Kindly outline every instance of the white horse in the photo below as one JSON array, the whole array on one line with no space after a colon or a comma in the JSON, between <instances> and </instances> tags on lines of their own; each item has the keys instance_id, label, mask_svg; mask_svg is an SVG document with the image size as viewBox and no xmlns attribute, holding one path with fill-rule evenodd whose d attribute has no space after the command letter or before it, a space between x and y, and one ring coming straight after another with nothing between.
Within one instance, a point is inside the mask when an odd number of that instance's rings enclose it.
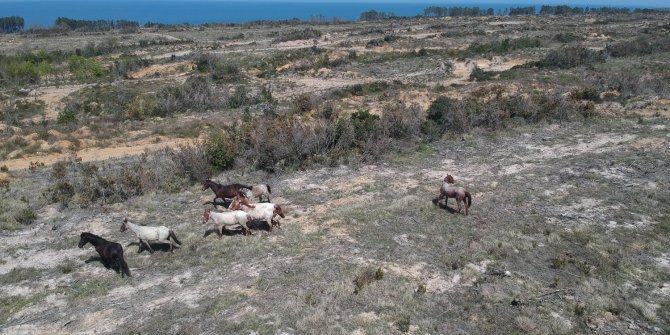
<instances>
[{"instance_id":1,"label":"white horse","mask_svg":"<svg viewBox=\"0 0 670 335\"><path fill-rule=\"evenodd\" d=\"M258 201L263 201L264 196L267 200L267 202L270 202L271 187L267 184L256 184L251 187L251 189L247 188L246 187L242 189L248 199L258 198Z\"/></svg>"},{"instance_id":2,"label":"white horse","mask_svg":"<svg viewBox=\"0 0 670 335\"><path fill-rule=\"evenodd\" d=\"M133 231L136 234L140 241L140 247L137 252L140 252L142 243L148 247L150 252L153 253L154 251L151 246L150 242L170 245L170 252L173 252L175 244L180 247L181 243L172 230L164 226L142 226L132 223L125 217L119 231L123 232L129 229Z\"/></svg>"},{"instance_id":3,"label":"white horse","mask_svg":"<svg viewBox=\"0 0 670 335\"><path fill-rule=\"evenodd\" d=\"M279 205L271 203L259 203L253 204L249 203L247 199L242 197L236 196L229 207L232 210L242 210L250 215L253 220L263 221L267 222L270 232L275 225L281 228L279 220L275 220L276 215L282 218L286 218L282 209Z\"/></svg>"},{"instance_id":4,"label":"white horse","mask_svg":"<svg viewBox=\"0 0 670 335\"><path fill-rule=\"evenodd\" d=\"M212 211L208 208L209 209L205 209L203 216L203 224L206 224L211 218L217 226L218 230L217 229L218 238L221 239L224 226L226 227L237 226L237 225L241 226L245 235L248 233L251 234L251 232L246 223L252 221L251 217L245 212L240 210L236 210L228 212L218 212Z\"/></svg>"}]
</instances>

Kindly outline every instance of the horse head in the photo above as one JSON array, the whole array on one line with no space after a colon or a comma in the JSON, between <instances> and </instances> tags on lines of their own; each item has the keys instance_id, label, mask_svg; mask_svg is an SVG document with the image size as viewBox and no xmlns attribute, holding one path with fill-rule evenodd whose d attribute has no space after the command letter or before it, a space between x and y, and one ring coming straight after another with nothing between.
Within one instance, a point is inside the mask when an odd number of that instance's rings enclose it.
<instances>
[{"instance_id":1,"label":"horse head","mask_svg":"<svg viewBox=\"0 0 670 335\"><path fill-rule=\"evenodd\" d=\"M88 242L87 237L87 233L83 232L80 235L80 240L78 244L79 249L80 248L84 248L82 247Z\"/></svg>"},{"instance_id":2,"label":"horse head","mask_svg":"<svg viewBox=\"0 0 670 335\"><path fill-rule=\"evenodd\" d=\"M203 220L202 224L206 224L209 220L210 216L210 211L212 210L208 208L204 210L203 216Z\"/></svg>"},{"instance_id":3,"label":"horse head","mask_svg":"<svg viewBox=\"0 0 670 335\"><path fill-rule=\"evenodd\" d=\"M455 182L454 178L450 175L448 175L444 178L444 182L446 182L450 184L454 184Z\"/></svg>"},{"instance_id":4,"label":"horse head","mask_svg":"<svg viewBox=\"0 0 670 335\"><path fill-rule=\"evenodd\" d=\"M209 180L205 180L202 187L202 191L204 191L211 186L212 181L208 179Z\"/></svg>"},{"instance_id":5,"label":"horse head","mask_svg":"<svg viewBox=\"0 0 670 335\"><path fill-rule=\"evenodd\" d=\"M275 213L281 217L281 218L285 218L285 215L282 209L279 205L275 205Z\"/></svg>"},{"instance_id":6,"label":"horse head","mask_svg":"<svg viewBox=\"0 0 670 335\"><path fill-rule=\"evenodd\" d=\"M128 222L127 218L124 218L124 219L120 228L120 232L123 232L128 229Z\"/></svg>"}]
</instances>

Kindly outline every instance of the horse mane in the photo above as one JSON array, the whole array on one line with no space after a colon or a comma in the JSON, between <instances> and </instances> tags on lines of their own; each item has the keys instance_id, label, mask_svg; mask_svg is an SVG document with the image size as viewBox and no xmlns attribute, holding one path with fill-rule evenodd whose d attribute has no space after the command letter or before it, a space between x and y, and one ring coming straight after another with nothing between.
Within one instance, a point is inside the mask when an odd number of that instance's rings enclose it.
<instances>
[{"instance_id":1,"label":"horse mane","mask_svg":"<svg viewBox=\"0 0 670 335\"><path fill-rule=\"evenodd\" d=\"M454 178L450 175L448 175L444 178L444 182L446 182L450 184L454 184L455 182Z\"/></svg>"},{"instance_id":2,"label":"horse mane","mask_svg":"<svg viewBox=\"0 0 670 335\"><path fill-rule=\"evenodd\" d=\"M105 239L101 237L92 233L88 232L83 232L80 234L80 238L86 237L93 238L100 240L104 240Z\"/></svg>"}]
</instances>

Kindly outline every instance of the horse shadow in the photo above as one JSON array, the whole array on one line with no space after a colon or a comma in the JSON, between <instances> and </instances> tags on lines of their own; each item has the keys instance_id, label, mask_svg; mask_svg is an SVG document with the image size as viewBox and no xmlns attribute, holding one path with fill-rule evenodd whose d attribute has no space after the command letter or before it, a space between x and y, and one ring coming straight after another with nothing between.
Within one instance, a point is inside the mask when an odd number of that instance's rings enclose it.
<instances>
[{"instance_id":1,"label":"horse shadow","mask_svg":"<svg viewBox=\"0 0 670 335\"><path fill-rule=\"evenodd\" d=\"M242 229L223 229L222 231L222 235L229 236L239 235L243 233ZM216 234L218 233L218 229L217 228L213 228L205 231L203 238L205 238L212 234Z\"/></svg>"},{"instance_id":2,"label":"horse shadow","mask_svg":"<svg viewBox=\"0 0 670 335\"><path fill-rule=\"evenodd\" d=\"M265 221L252 221L247 224L250 229L255 230L262 230L269 231L271 230L271 226Z\"/></svg>"},{"instance_id":3,"label":"horse shadow","mask_svg":"<svg viewBox=\"0 0 670 335\"><path fill-rule=\"evenodd\" d=\"M247 223L250 230L264 230L269 232L271 227L267 222L263 221L252 221ZM222 235L229 236L233 236L243 234L243 229L222 229ZM213 228L205 231L203 238L205 238L212 234L218 234L218 228Z\"/></svg>"},{"instance_id":4,"label":"horse shadow","mask_svg":"<svg viewBox=\"0 0 670 335\"><path fill-rule=\"evenodd\" d=\"M155 251L170 252L170 245L166 244L159 243L155 244L150 243L152 249ZM126 245L126 247L137 245L138 247L138 251L136 252L140 253L145 250L149 251L149 250L144 244L139 242L140 241L134 241L136 242L131 242ZM175 244L173 248L180 248L180 246Z\"/></svg>"},{"instance_id":5,"label":"horse shadow","mask_svg":"<svg viewBox=\"0 0 670 335\"><path fill-rule=\"evenodd\" d=\"M106 263L100 256L90 256L87 260L83 261L87 264L94 262L98 262L102 264L106 269L110 269L114 270L117 274L121 274L121 270L119 265L119 267L114 267L110 264Z\"/></svg>"},{"instance_id":6,"label":"horse shadow","mask_svg":"<svg viewBox=\"0 0 670 335\"><path fill-rule=\"evenodd\" d=\"M440 203L439 198L440 197L437 197L432 199L433 204L439 207L440 208L445 210L452 214L457 213L457 210L448 206L446 202L446 200L444 203Z\"/></svg>"}]
</instances>

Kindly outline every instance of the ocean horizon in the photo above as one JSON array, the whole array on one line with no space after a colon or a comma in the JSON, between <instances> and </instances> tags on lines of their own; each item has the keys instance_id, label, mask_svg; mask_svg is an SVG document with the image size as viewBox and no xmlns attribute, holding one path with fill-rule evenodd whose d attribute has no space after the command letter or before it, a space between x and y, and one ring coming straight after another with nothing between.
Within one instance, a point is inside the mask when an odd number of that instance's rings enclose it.
<instances>
[{"instance_id":1,"label":"ocean horizon","mask_svg":"<svg viewBox=\"0 0 670 335\"><path fill-rule=\"evenodd\" d=\"M495 13L514 7L536 6L538 11L542 4L524 2L458 3L379 1L353 2L338 1L324 2L290 1L291 2L261 0L245 1L220 1L204 0L188 1L182 0L160 1L153 0L143 1L129 1L33 0L28 1L0 1L0 17L11 16L20 16L25 19L25 29L38 26L51 28L58 17L87 20L125 20L136 21L142 24L149 22L173 24L239 23L261 20L288 20L293 19L308 20L312 17L321 16L330 21L335 17L345 20L357 20L362 12L373 10L392 13L398 16L414 16L422 14L424 9L429 6L452 7L479 7L483 9L493 8ZM607 7L646 8L654 8L659 6L610 5ZM607 5L581 4L576 2L568 5L583 7L604 7ZM543 4L556 5L555 1Z\"/></svg>"}]
</instances>

